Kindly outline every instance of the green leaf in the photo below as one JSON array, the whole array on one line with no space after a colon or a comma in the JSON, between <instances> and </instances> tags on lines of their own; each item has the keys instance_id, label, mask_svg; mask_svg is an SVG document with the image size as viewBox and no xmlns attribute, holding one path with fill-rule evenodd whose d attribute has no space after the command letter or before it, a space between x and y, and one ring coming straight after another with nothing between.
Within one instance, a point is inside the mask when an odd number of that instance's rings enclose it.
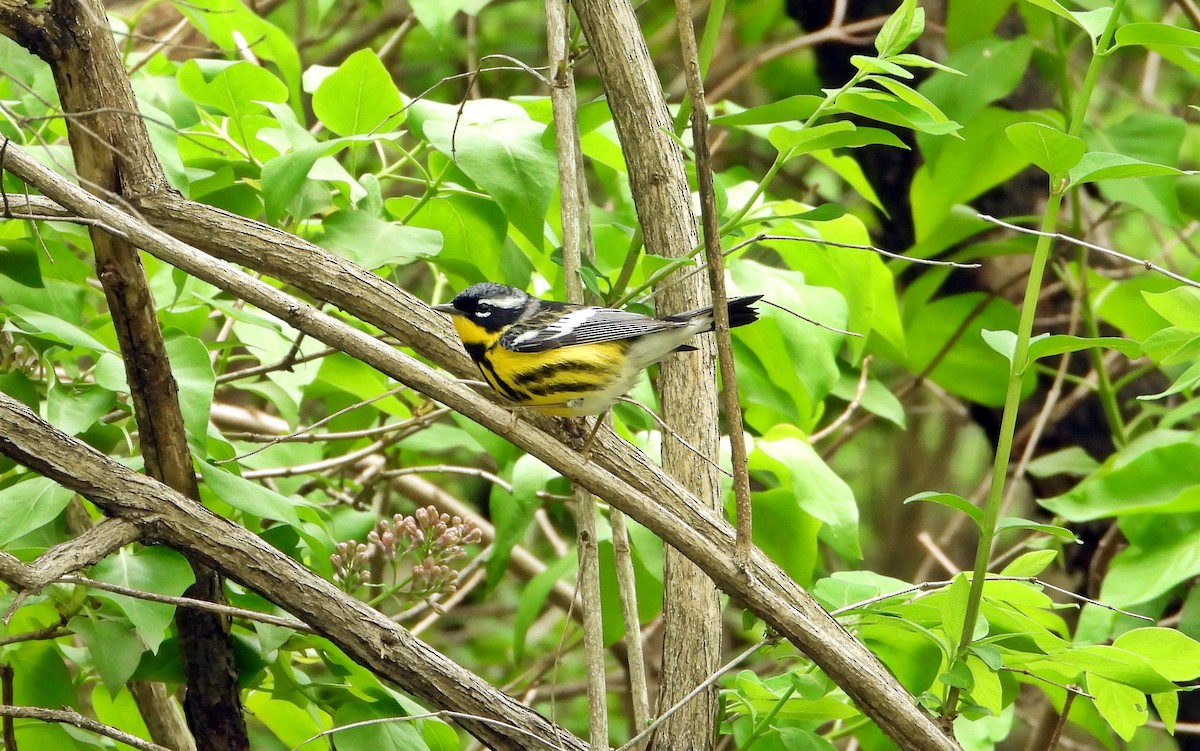
<instances>
[{"instance_id":1,"label":"green leaf","mask_svg":"<svg viewBox=\"0 0 1200 751\"><path fill-rule=\"evenodd\" d=\"M117 405L117 395L111 390L98 386L77 383L72 384L54 383L46 395L46 416L48 421L56 427L69 435L76 435L93 427L100 418Z\"/></svg>"},{"instance_id":2,"label":"green leaf","mask_svg":"<svg viewBox=\"0 0 1200 751\"><path fill-rule=\"evenodd\" d=\"M576 553L573 549L565 556L549 563L545 570L533 577L521 588L519 600L515 615L512 620L513 656L513 664L518 665L524 664L526 643L529 628L545 610L549 594L557 582L574 573L577 565Z\"/></svg>"},{"instance_id":3,"label":"green leaf","mask_svg":"<svg viewBox=\"0 0 1200 751\"><path fill-rule=\"evenodd\" d=\"M513 466L511 494L499 486L493 486L490 502L491 519L495 527L495 536L490 557L487 562L488 586L493 589L499 582L506 570L512 547L520 541L533 520L533 516L542 503L537 494L546 489L547 484L559 476L557 472L531 455L522 455Z\"/></svg>"},{"instance_id":4,"label":"green leaf","mask_svg":"<svg viewBox=\"0 0 1200 751\"><path fill-rule=\"evenodd\" d=\"M1150 177L1187 174L1183 171L1171 166L1143 161L1123 154L1103 152L1088 152L1069 172L1071 185L1077 185L1104 180Z\"/></svg>"},{"instance_id":5,"label":"green leaf","mask_svg":"<svg viewBox=\"0 0 1200 751\"><path fill-rule=\"evenodd\" d=\"M1083 12L1072 12L1056 0L1025 0L1025 1L1043 8L1075 25L1087 33L1092 42L1093 49L1111 14L1111 8L1102 8L1095 11Z\"/></svg>"},{"instance_id":6,"label":"green leaf","mask_svg":"<svg viewBox=\"0 0 1200 751\"><path fill-rule=\"evenodd\" d=\"M1013 0L974 0L973 2L948 4L946 12L946 43L952 54L965 45L992 34L1001 20L1006 16Z\"/></svg>"},{"instance_id":7,"label":"green leaf","mask_svg":"<svg viewBox=\"0 0 1200 751\"><path fill-rule=\"evenodd\" d=\"M454 29L453 21L458 12L468 4L465 0L413 0L409 2L413 13L434 39L440 44L447 42Z\"/></svg>"},{"instance_id":8,"label":"green leaf","mask_svg":"<svg viewBox=\"0 0 1200 751\"><path fill-rule=\"evenodd\" d=\"M1152 513L1180 513L1200 510L1200 493L1190 491L1200 485L1200 445L1187 441L1147 446L1144 442L1135 442L1105 462L1101 468L1067 493L1040 502L1042 506L1070 521L1081 522L1111 516Z\"/></svg>"},{"instance_id":9,"label":"green leaf","mask_svg":"<svg viewBox=\"0 0 1200 751\"><path fill-rule=\"evenodd\" d=\"M1182 682L1193 681L1200 676L1200 643L1175 629L1156 627L1148 627L1131 630L1122 634L1114 640L1113 646L1137 654L1147 661L1159 674L1171 681Z\"/></svg>"},{"instance_id":10,"label":"green leaf","mask_svg":"<svg viewBox=\"0 0 1200 751\"><path fill-rule=\"evenodd\" d=\"M966 76L965 73L947 65L934 61L916 54L908 53L904 53L889 58L888 62L897 65L902 65L907 67L928 68L959 76ZM910 76L903 76L907 78Z\"/></svg>"},{"instance_id":11,"label":"green leaf","mask_svg":"<svg viewBox=\"0 0 1200 751\"><path fill-rule=\"evenodd\" d=\"M769 141L781 152L791 158L814 151L841 148L855 148L871 145L886 145L904 149L909 149L893 132L882 129L866 127L858 127L848 121L837 122L796 130L783 126L777 126L771 129L768 136Z\"/></svg>"},{"instance_id":12,"label":"green leaf","mask_svg":"<svg viewBox=\"0 0 1200 751\"><path fill-rule=\"evenodd\" d=\"M422 204L406 223L409 227L420 227L441 232L443 249L432 259L436 265L468 284L484 281L492 281L524 286L526 281L509 274L514 270L511 264L506 264L503 251L508 229L507 218L495 202L480 197L464 195L451 195L432 199ZM391 215L402 220L416 207L417 199L412 197L388 198L385 205Z\"/></svg>"},{"instance_id":13,"label":"green leaf","mask_svg":"<svg viewBox=\"0 0 1200 751\"><path fill-rule=\"evenodd\" d=\"M1053 127L1038 122L1021 122L1009 126L1004 130L1010 142L1028 159L1050 175L1057 175L1070 169L1078 164L1085 154L1086 145L1082 139L1063 132Z\"/></svg>"},{"instance_id":14,"label":"green leaf","mask_svg":"<svg viewBox=\"0 0 1200 751\"><path fill-rule=\"evenodd\" d=\"M1010 95L1021 82L1032 54L1033 45L1029 36L1022 36L1011 40L1005 40L989 37L974 40L957 49L947 58L946 63L962 71L962 75L935 73L919 86L919 91L935 104L950 118L967 124L988 105ZM983 2L952 5L949 12L954 15L954 7L976 7Z\"/></svg>"},{"instance_id":15,"label":"green leaf","mask_svg":"<svg viewBox=\"0 0 1200 751\"><path fill-rule=\"evenodd\" d=\"M1061 474L1083 477L1088 475L1097 470L1100 464L1088 454L1086 450L1079 446L1072 446L1067 448L1038 457L1029 463L1027 470L1030 475L1039 478L1046 478Z\"/></svg>"},{"instance_id":16,"label":"green leaf","mask_svg":"<svg viewBox=\"0 0 1200 751\"><path fill-rule=\"evenodd\" d=\"M1175 47L1200 48L1200 31L1170 24L1158 23L1129 23L1118 26L1115 33L1113 48L1135 45L1151 48L1162 47Z\"/></svg>"},{"instance_id":17,"label":"green leaf","mask_svg":"<svg viewBox=\"0 0 1200 751\"><path fill-rule=\"evenodd\" d=\"M390 75L372 49L362 49L346 58L334 72L324 79L312 97L313 112L323 124L339 136L367 134L394 129L403 121L405 103Z\"/></svg>"},{"instance_id":18,"label":"green leaf","mask_svg":"<svg viewBox=\"0 0 1200 751\"><path fill-rule=\"evenodd\" d=\"M1059 526L1040 523L1017 517L1006 517L999 521L996 528L997 532L1013 529L1022 529L1044 533L1067 541L1076 543L1080 542L1076 537L1074 533L1067 529Z\"/></svg>"},{"instance_id":19,"label":"green leaf","mask_svg":"<svg viewBox=\"0 0 1200 751\"><path fill-rule=\"evenodd\" d=\"M712 118L709 124L725 126L739 126L784 123L785 122L805 122L825 100L824 97L812 95L795 95L768 104Z\"/></svg>"},{"instance_id":20,"label":"green leaf","mask_svg":"<svg viewBox=\"0 0 1200 751\"><path fill-rule=\"evenodd\" d=\"M238 123L248 115L267 111L264 102L285 102L288 97L288 88L279 79L265 69L248 62L198 59L189 59L181 66L177 74L177 82L181 92L197 103L212 107Z\"/></svg>"},{"instance_id":21,"label":"green leaf","mask_svg":"<svg viewBox=\"0 0 1200 751\"><path fill-rule=\"evenodd\" d=\"M100 678L111 694L115 694L133 675L146 648L132 629L128 621L101 617L94 614L81 614L70 620L70 628L82 638Z\"/></svg>"},{"instance_id":22,"label":"green leaf","mask_svg":"<svg viewBox=\"0 0 1200 751\"><path fill-rule=\"evenodd\" d=\"M301 527L301 521L296 511L296 499L291 499L252 481L248 480L207 462L200 461L197 466L205 485L218 498L234 508L257 517L283 522L295 528Z\"/></svg>"},{"instance_id":23,"label":"green leaf","mask_svg":"<svg viewBox=\"0 0 1200 751\"><path fill-rule=\"evenodd\" d=\"M808 442L800 436L798 431L782 425L754 442L749 459L751 471L771 471L783 487L790 489L799 508L825 525L822 538L841 554L853 558L861 557L858 538L858 511L851 488L830 469Z\"/></svg>"},{"instance_id":24,"label":"green leaf","mask_svg":"<svg viewBox=\"0 0 1200 751\"><path fill-rule=\"evenodd\" d=\"M1028 349L1027 362L1022 364L1019 369L1023 373L1029 362L1034 362L1042 358L1092 348L1104 348L1116 350L1129 357L1138 357L1141 353L1141 347L1134 341L1120 337L1082 337L1067 335L1041 334L1031 338ZM992 349L1002 355L1011 362L1013 358L1016 345L1016 333L1011 331L997 331L983 330L981 333L984 340Z\"/></svg>"},{"instance_id":25,"label":"green leaf","mask_svg":"<svg viewBox=\"0 0 1200 751\"><path fill-rule=\"evenodd\" d=\"M1143 292L1142 296L1150 307L1174 326L1193 332L1200 332L1200 290L1187 286L1180 286L1162 293Z\"/></svg>"},{"instance_id":26,"label":"green leaf","mask_svg":"<svg viewBox=\"0 0 1200 751\"><path fill-rule=\"evenodd\" d=\"M341 210L333 213L326 217L322 225L324 232L317 242L323 247L367 269L374 269L387 265L406 265L417 260L433 257L440 252L442 245L442 235L436 230L400 225L382 220L365 212L353 210Z\"/></svg>"},{"instance_id":27,"label":"green leaf","mask_svg":"<svg viewBox=\"0 0 1200 751\"><path fill-rule=\"evenodd\" d=\"M147 547L136 549L124 548L110 555L92 568L91 575L96 580L136 590L179 597L195 580L189 563L178 552L162 547ZM166 636L175 612L174 606L142 600L101 590L91 590L90 596L113 603L132 623L138 636L150 651L156 652Z\"/></svg>"},{"instance_id":28,"label":"green leaf","mask_svg":"<svg viewBox=\"0 0 1200 751\"><path fill-rule=\"evenodd\" d=\"M885 76L893 76L906 79L912 79L913 75L902 67L890 61L876 57L861 55L852 55L851 62L854 66L865 73L874 74L881 74Z\"/></svg>"},{"instance_id":29,"label":"green leaf","mask_svg":"<svg viewBox=\"0 0 1200 751\"><path fill-rule=\"evenodd\" d=\"M433 146L452 160L463 172L487 191L504 210L510 222L538 249L543 245L546 215L557 184L557 162L554 153L542 146L541 137L545 127L530 120L523 110L492 106L478 106L478 102L469 102L456 126L457 107L439 111L443 117L425 120L422 125L423 132Z\"/></svg>"},{"instance_id":30,"label":"green leaf","mask_svg":"<svg viewBox=\"0 0 1200 751\"><path fill-rule=\"evenodd\" d=\"M876 36L875 46L880 56L885 58L900 53L910 44L918 38L924 29L924 9L916 7L916 0L904 0L885 22Z\"/></svg>"},{"instance_id":31,"label":"green leaf","mask_svg":"<svg viewBox=\"0 0 1200 751\"><path fill-rule=\"evenodd\" d=\"M1089 673L1086 683L1086 689L1092 697L1096 709L1116 734L1126 741L1132 740L1135 730L1148 720L1147 700L1144 693L1134 688Z\"/></svg>"},{"instance_id":32,"label":"green leaf","mask_svg":"<svg viewBox=\"0 0 1200 751\"><path fill-rule=\"evenodd\" d=\"M0 489L0 519L5 520L0 526L0 545L5 545L51 522L64 510L74 494L48 478L29 474L25 479Z\"/></svg>"},{"instance_id":33,"label":"green leaf","mask_svg":"<svg viewBox=\"0 0 1200 751\"><path fill-rule=\"evenodd\" d=\"M928 491L913 495L904 500L904 504L916 502L927 502L942 505L954 509L967 515L975 524L977 528L981 522L982 516L982 510L964 498L954 494Z\"/></svg>"},{"instance_id":34,"label":"green leaf","mask_svg":"<svg viewBox=\"0 0 1200 751\"><path fill-rule=\"evenodd\" d=\"M269 222L275 223L301 191L318 160L337 153L354 143L363 143L384 140L394 137L392 133L370 135L350 136L322 142L313 142L293 151L271 159L264 164L262 174L264 208Z\"/></svg>"},{"instance_id":35,"label":"green leaf","mask_svg":"<svg viewBox=\"0 0 1200 751\"><path fill-rule=\"evenodd\" d=\"M1150 695L1158 716L1168 733L1174 735L1178 715L1179 701L1177 692L1163 692Z\"/></svg>"},{"instance_id":36,"label":"green leaf","mask_svg":"<svg viewBox=\"0 0 1200 751\"><path fill-rule=\"evenodd\" d=\"M1021 577L1033 577L1039 575L1054 561L1058 554L1057 550L1038 550L1025 553L1012 561L1000 572L1000 576Z\"/></svg>"},{"instance_id":37,"label":"green leaf","mask_svg":"<svg viewBox=\"0 0 1200 751\"><path fill-rule=\"evenodd\" d=\"M933 135L941 135L954 134L963 127L955 121L935 119L924 111L905 102L891 93L863 89L858 91L848 92L839 97L834 108L837 111L851 113L882 122L907 128Z\"/></svg>"},{"instance_id":38,"label":"green leaf","mask_svg":"<svg viewBox=\"0 0 1200 751\"><path fill-rule=\"evenodd\" d=\"M251 41L253 53L259 58L273 62L278 66L287 90L292 93L294 109L299 107L299 94L301 90L300 61L296 46L286 34L238 0L190 0L172 4L194 27L224 50L231 53L241 53Z\"/></svg>"},{"instance_id":39,"label":"green leaf","mask_svg":"<svg viewBox=\"0 0 1200 751\"><path fill-rule=\"evenodd\" d=\"M1138 400L1149 401L1161 399L1180 392L1192 390L1200 381L1200 361L1189 366L1168 388L1158 393L1138 396Z\"/></svg>"},{"instance_id":40,"label":"green leaf","mask_svg":"<svg viewBox=\"0 0 1200 751\"><path fill-rule=\"evenodd\" d=\"M55 316L29 309L19 305L9 305L8 309L12 317L4 324L4 329L19 331L54 342L99 353L111 353L109 348L85 330Z\"/></svg>"},{"instance_id":41,"label":"green leaf","mask_svg":"<svg viewBox=\"0 0 1200 751\"><path fill-rule=\"evenodd\" d=\"M333 721L337 728L376 719L395 718L394 721L361 725L340 730L336 734L338 748L348 751L428 751L428 747L414 725L414 721L403 719L404 711L393 702L383 701L372 702L359 700L347 702L334 712Z\"/></svg>"},{"instance_id":42,"label":"green leaf","mask_svg":"<svg viewBox=\"0 0 1200 751\"><path fill-rule=\"evenodd\" d=\"M203 342L196 337L174 335L167 338L165 342L172 372L178 387L178 396L188 442L201 456L206 453L210 409L213 402L216 379L209 351Z\"/></svg>"}]
</instances>

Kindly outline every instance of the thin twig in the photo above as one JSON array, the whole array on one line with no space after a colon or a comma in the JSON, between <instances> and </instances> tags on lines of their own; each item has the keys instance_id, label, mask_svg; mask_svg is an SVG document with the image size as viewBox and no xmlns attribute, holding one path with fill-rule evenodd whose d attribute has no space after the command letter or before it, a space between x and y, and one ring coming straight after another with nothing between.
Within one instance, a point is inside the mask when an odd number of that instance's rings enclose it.
<instances>
[{"instance_id":1,"label":"thin twig","mask_svg":"<svg viewBox=\"0 0 1200 751\"><path fill-rule=\"evenodd\" d=\"M1082 247L1140 266L1149 271L1153 271L1190 286L1200 288L1200 283L1171 271L1148 260L1141 259L1115 250L1091 243L1057 232L1045 232L1024 227L1004 221L992 216L980 213L979 218L1005 228L1031 235L1059 240Z\"/></svg>"},{"instance_id":2,"label":"thin twig","mask_svg":"<svg viewBox=\"0 0 1200 751\"><path fill-rule=\"evenodd\" d=\"M810 442L816 443L833 433L849 420L861 404L868 382L869 367L872 357L868 356L863 359L855 394L851 401L839 416L826 427L810 436Z\"/></svg>"},{"instance_id":3,"label":"thin twig","mask_svg":"<svg viewBox=\"0 0 1200 751\"><path fill-rule=\"evenodd\" d=\"M59 710L27 706L0 705L0 717L27 719L71 725L117 741L140 751L171 751L165 747L142 739L111 726L100 723L73 710Z\"/></svg>"}]
</instances>

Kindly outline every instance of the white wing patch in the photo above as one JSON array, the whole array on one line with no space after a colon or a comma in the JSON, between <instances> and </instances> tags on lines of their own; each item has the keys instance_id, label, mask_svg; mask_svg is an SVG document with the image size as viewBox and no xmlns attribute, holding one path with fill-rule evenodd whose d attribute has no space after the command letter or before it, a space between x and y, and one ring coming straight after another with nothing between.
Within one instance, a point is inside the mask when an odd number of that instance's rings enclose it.
<instances>
[{"instance_id":1,"label":"white wing patch","mask_svg":"<svg viewBox=\"0 0 1200 751\"><path fill-rule=\"evenodd\" d=\"M566 336L595 316L602 309L597 307L589 307L574 311L565 315L554 323L542 329L532 330L523 333L514 339L513 344L519 345L534 339L540 339L550 341Z\"/></svg>"}]
</instances>

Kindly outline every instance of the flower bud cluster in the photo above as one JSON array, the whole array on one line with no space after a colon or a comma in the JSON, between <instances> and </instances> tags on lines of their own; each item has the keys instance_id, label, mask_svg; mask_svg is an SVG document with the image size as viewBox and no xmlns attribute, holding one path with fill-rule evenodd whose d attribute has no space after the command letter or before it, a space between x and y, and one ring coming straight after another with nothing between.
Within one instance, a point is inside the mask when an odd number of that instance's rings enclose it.
<instances>
[{"instance_id":1,"label":"flower bud cluster","mask_svg":"<svg viewBox=\"0 0 1200 751\"><path fill-rule=\"evenodd\" d=\"M458 588L458 573L448 564L466 556L465 546L482 542L482 532L472 520L439 512L434 506L419 508L411 515L399 514L380 520L368 534L366 544L351 541L338 544L337 550L331 557L335 580L348 592L367 582L367 562L372 555L396 567L403 560L409 561L412 567L406 593L410 598L423 599L436 594L450 594Z\"/></svg>"}]
</instances>

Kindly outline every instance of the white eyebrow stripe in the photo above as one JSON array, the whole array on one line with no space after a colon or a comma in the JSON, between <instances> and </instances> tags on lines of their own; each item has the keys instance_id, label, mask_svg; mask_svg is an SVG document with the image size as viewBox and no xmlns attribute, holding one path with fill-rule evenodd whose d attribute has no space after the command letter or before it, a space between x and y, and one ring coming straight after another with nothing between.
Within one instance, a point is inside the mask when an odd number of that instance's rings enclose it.
<instances>
[{"instance_id":1,"label":"white eyebrow stripe","mask_svg":"<svg viewBox=\"0 0 1200 751\"><path fill-rule=\"evenodd\" d=\"M486 299L482 301L488 303L494 307L505 309L514 309L524 305L527 298L513 295L510 296Z\"/></svg>"}]
</instances>

